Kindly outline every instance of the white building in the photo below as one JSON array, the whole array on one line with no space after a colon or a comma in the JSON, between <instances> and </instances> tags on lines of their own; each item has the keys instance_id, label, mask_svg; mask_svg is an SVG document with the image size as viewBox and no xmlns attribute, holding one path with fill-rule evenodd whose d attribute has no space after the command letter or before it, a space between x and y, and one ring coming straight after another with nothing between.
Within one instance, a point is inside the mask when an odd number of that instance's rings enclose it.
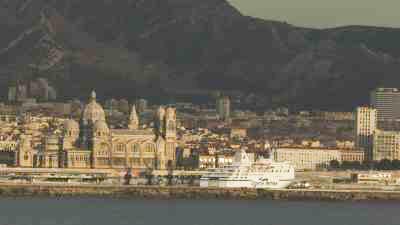
<instances>
[{"instance_id":1,"label":"white building","mask_svg":"<svg viewBox=\"0 0 400 225\"><path fill-rule=\"evenodd\" d=\"M293 164L296 170L316 170L321 169L328 168L331 161L336 159L338 162L349 161L356 161L361 163L364 159L364 152L359 150L334 149L326 148L299 147L283 147L272 150L272 155L275 161L279 162L283 162L287 161Z\"/></svg>"},{"instance_id":2,"label":"white building","mask_svg":"<svg viewBox=\"0 0 400 225\"><path fill-rule=\"evenodd\" d=\"M377 128L377 110L373 108L367 107L358 107L356 111L355 127L356 137L356 147L359 148L363 148L366 154L365 155L368 160L372 159L373 137L374 132Z\"/></svg>"},{"instance_id":3,"label":"white building","mask_svg":"<svg viewBox=\"0 0 400 225\"><path fill-rule=\"evenodd\" d=\"M273 150L273 156L274 160L278 162L282 162L286 161L290 162L294 165L296 170L316 170L320 169L327 168L332 160L341 161L341 156L340 151L336 150L325 149L313 148L304 148L288 147L283 148L278 148Z\"/></svg>"}]
</instances>

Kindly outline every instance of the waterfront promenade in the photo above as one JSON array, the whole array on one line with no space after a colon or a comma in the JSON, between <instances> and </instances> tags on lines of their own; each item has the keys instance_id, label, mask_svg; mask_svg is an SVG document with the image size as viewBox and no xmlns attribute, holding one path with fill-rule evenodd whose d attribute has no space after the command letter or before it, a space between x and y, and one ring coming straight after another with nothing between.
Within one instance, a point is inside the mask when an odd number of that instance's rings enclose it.
<instances>
[{"instance_id":1,"label":"waterfront promenade","mask_svg":"<svg viewBox=\"0 0 400 225\"><path fill-rule=\"evenodd\" d=\"M153 199L221 199L244 200L305 200L328 201L352 201L369 200L384 201L389 200L396 201L400 201L400 191L368 190L334 190L312 189L307 190L299 189L292 190L292 189L269 190L261 189L227 189L215 188L183 187L135 186L101 185L65 185L49 184L43 185L21 184L0 184L0 196L7 197L53 196L54 197L90 196L103 197Z\"/></svg>"}]
</instances>

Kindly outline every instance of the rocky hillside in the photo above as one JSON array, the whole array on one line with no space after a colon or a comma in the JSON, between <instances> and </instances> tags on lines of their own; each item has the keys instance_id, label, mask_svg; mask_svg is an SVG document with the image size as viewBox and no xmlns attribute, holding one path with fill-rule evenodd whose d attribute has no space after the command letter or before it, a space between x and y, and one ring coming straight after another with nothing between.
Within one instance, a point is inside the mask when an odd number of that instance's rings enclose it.
<instances>
[{"instance_id":1,"label":"rocky hillside","mask_svg":"<svg viewBox=\"0 0 400 225\"><path fill-rule=\"evenodd\" d=\"M64 0L0 0L0 28L2 32L0 39L0 94L5 96L6 86L18 79L29 79L33 77L46 77L58 88L61 96L66 98L86 96L90 89L96 88L103 97L126 97L133 98L139 95L147 96L194 95L208 93L212 90L237 90L262 96L268 104L288 104L300 107L312 107L336 109L350 109L357 104L368 102L368 90L380 85L400 86L398 78L400 50L400 30L395 29L368 27L345 27L333 29L318 30L295 27L289 24L246 17L224 0Z\"/></svg>"}]
</instances>

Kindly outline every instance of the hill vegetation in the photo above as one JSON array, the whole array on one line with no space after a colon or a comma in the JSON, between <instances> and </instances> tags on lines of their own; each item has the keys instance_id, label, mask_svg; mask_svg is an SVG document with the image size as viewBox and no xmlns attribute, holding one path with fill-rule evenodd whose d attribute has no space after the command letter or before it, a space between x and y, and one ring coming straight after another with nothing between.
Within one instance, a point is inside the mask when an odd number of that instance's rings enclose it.
<instances>
[{"instance_id":1,"label":"hill vegetation","mask_svg":"<svg viewBox=\"0 0 400 225\"><path fill-rule=\"evenodd\" d=\"M96 88L101 97L132 97L143 96L157 98L161 95L165 98L179 94L195 95L215 90L238 91L255 94L262 97L268 105L289 105L304 108L347 110L368 101L368 92L378 86L400 86L398 75L400 52L400 29L353 26L322 30L296 27L286 23L264 20L245 16L224 0L66 0L0 0L0 28L2 32L0 42L0 94L6 97L6 87L15 80L36 77L47 77L57 88L60 96L66 98L86 96L92 88Z\"/></svg>"}]
</instances>

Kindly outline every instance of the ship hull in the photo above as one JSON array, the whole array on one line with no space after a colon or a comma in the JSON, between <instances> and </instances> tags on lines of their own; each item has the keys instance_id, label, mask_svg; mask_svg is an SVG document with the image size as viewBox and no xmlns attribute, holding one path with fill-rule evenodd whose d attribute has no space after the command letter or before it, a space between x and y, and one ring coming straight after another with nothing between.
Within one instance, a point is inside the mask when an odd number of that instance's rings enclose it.
<instances>
[{"instance_id":1,"label":"ship hull","mask_svg":"<svg viewBox=\"0 0 400 225\"><path fill-rule=\"evenodd\" d=\"M245 188L266 189L284 189L288 187L292 182L291 180L285 181L269 182L259 183L248 180L229 180L223 179L215 180L206 178L202 178L200 181L200 187L209 188L213 188L211 187L218 188Z\"/></svg>"},{"instance_id":2,"label":"ship hull","mask_svg":"<svg viewBox=\"0 0 400 225\"><path fill-rule=\"evenodd\" d=\"M270 159L265 159L261 158L256 160L251 160L243 149L235 153L234 161L232 165L221 168L210 169L200 180L200 186L203 187L226 188L245 188L268 189L282 189L288 187L295 178L294 166L287 162L275 162Z\"/></svg>"}]
</instances>

